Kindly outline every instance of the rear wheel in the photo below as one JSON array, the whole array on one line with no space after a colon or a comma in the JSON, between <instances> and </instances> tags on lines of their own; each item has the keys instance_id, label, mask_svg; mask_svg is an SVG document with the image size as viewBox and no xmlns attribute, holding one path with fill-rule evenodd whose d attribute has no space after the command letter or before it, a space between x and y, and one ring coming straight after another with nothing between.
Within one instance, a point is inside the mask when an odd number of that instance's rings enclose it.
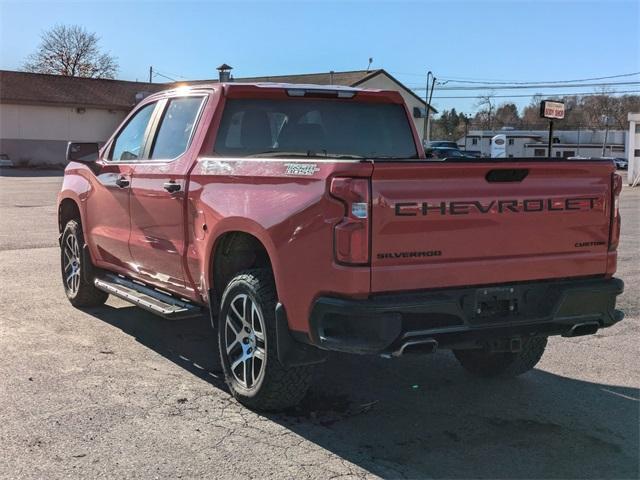
<instances>
[{"instance_id":1,"label":"rear wheel","mask_svg":"<svg viewBox=\"0 0 640 480\"><path fill-rule=\"evenodd\" d=\"M547 343L547 337L534 337L523 340L520 352L491 352L483 349L461 350L454 350L453 352L456 358L465 370L475 375L486 377L513 377L525 373L534 368L541 358L545 350Z\"/></svg>"},{"instance_id":2,"label":"rear wheel","mask_svg":"<svg viewBox=\"0 0 640 480\"><path fill-rule=\"evenodd\" d=\"M308 366L285 368L278 359L275 326L276 291L271 272L265 269L254 269L239 273L230 281L223 294L218 325L218 340L221 359L226 381L234 397L244 405L254 409L271 411L284 409L296 405L304 396L310 384L312 375L312 367Z\"/></svg>"},{"instance_id":3,"label":"rear wheel","mask_svg":"<svg viewBox=\"0 0 640 480\"><path fill-rule=\"evenodd\" d=\"M61 270L63 283L66 295L72 305L76 307L89 307L103 305L108 298L108 294L96 288L93 283L93 276L87 273L92 271L91 265L83 265L83 261L84 257L82 253L85 244L81 227L77 220L70 220L66 225L62 236L61 247Z\"/></svg>"}]
</instances>

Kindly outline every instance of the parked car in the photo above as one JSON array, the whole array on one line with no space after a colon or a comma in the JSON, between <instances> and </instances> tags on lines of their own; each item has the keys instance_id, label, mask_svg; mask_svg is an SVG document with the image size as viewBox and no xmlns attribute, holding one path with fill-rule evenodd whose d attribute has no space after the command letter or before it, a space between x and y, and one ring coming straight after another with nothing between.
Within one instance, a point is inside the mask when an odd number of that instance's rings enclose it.
<instances>
[{"instance_id":1,"label":"parked car","mask_svg":"<svg viewBox=\"0 0 640 480\"><path fill-rule=\"evenodd\" d=\"M623 170L627 170L628 168L628 160L625 158L619 157L617 157L613 159L617 169Z\"/></svg>"},{"instance_id":2,"label":"parked car","mask_svg":"<svg viewBox=\"0 0 640 480\"><path fill-rule=\"evenodd\" d=\"M97 307L113 295L163 317L179 321L208 311L218 338L218 351L229 390L243 405L262 410L279 410L299 403L310 384L312 371L332 351L393 357L450 348L464 369L480 376L516 376L531 370L540 360L550 335L569 337L592 334L624 318L614 305L624 283L614 277L620 224L617 206L622 183L611 162L556 159L452 162L427 162L402 97L397 92L320 86L219 83L165 91L147 97L137 105L100 151L97 144L73 143L67 147L68 163L58 201L61 271L66 296L75 307Z\"/></svg>"},{"instance_id":3,"label":"parked car","mask_svg":"<svg viewBox=\"0 0 640 480\"><path fill-rule=\"evenodd\" d=\"M609 161L614 163L617 169L623 170L627 170L628 168L628 161L626 158L620 157L614 157L608 156L606 157L590 157L593 158L598 158L600 159ZM578 158L576 157L571 157L574 158ZM579 157L582 158L584 157Z\"/></svg>"},{"instance_id":4,"label":"parked car","mask_svg":"<svg viewBox=\"0 0 640 480\"><path fill-rule=\"evenodd\" d=\"M13 163L7 154L0 154L0 167L13 167L14 165Z\"/></svg>"},{"instance_id":5,"label":"parked car","mask_svg":"<svg viewBox=\"0 0 640 480\"><path fill-rule=\"evenodd\" d=\"M470 159L477 158L476 156L461 150L457 149L442 147L437 147L425 150L427 158L450 159L450 160L461 159Z\"/></svg>"},{"instance_id":6,"label":"parked car","mask_svg":"<svg viewBox=\"0 0 640 480\"><path fill-rule=\"evenodd\" d=\"M431 141L429 142L424 142L424 148L441 148L460 149L457 143L453 141Z\"/></svg>"}]
</instances>

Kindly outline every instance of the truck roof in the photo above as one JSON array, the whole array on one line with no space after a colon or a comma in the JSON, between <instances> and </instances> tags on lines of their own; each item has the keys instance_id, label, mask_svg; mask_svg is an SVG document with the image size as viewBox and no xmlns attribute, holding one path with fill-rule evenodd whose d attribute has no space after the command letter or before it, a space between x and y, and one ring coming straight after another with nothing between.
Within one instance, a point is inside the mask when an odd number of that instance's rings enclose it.
<instances>
[{"instance_id":1,"label":"truck roof","mask_svg":"<svg viewBox=\"0 0 640 480\"><path fill-rule=\"evenodd\" d=\"M192 85L187 84L155 93L148 97L154 97L176 92L187 92L213 89L222 87L227 96L242 96L249 93L262 91L271 93L280 92L284 93L288 92L290 96L304 96L306 93L319 94L336 93L339 98L350 98L358 94L359 96L364 95L368 97L375 97L392 101L394 103L402 103L403 100L399 92L392 90L386 90L335 85L303 84L272 82L225 82L221 83L213 82L211 83ZM291 95L291 92L297 92L297 94Z\"/></svg>"}]
</instances>

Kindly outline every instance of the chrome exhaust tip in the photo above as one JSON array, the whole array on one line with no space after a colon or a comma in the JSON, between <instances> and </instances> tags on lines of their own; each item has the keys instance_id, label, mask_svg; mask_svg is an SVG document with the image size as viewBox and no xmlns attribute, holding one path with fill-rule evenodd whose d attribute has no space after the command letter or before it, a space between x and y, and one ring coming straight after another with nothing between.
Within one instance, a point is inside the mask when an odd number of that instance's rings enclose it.
<instances>
[{"instance_id":1,"label":"chrome exhaust tip","mask_svg":"<svg viewBox=\"0 0 640 480\"><path fill-rule=\"evenodd\" d=\"M574 337L595 334L599 330L600 326L598 322L587 322L583 323L575 324L562 334L563 337Z\"/></svg>"},{"instance_id":2,"label":"chrome exhaust tip","mask_svg":"<svg viewBox=\"0 0 640 480\"><path fill-rule=\"evenodd\" d=\"M428 338L430 339L414 340L408 341L402 344L399 349L393 352L392 355L394 357L399 357L406 354L431 354L436 352L438 347L438 342L434 339Z\"/></svg>"}]
</instances>

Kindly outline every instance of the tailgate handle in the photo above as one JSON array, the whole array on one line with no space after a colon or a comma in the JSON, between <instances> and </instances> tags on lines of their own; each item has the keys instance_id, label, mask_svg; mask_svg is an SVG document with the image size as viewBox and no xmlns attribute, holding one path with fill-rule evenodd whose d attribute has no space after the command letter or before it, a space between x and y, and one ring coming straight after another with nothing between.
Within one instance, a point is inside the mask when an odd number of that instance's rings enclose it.
<instances>
[{"instance_id":1,"label":"tailgate handle","mask_svg":"<svg viewBox=\"0 0 640 480\"><path fill-rule=\"evenodd\" d=\"M520 182L524 180L527 176L530 170L527 169L495 169L489 171L486 175L486 180L491 183L508 182Z\"/></svg>"}]
</instances>

